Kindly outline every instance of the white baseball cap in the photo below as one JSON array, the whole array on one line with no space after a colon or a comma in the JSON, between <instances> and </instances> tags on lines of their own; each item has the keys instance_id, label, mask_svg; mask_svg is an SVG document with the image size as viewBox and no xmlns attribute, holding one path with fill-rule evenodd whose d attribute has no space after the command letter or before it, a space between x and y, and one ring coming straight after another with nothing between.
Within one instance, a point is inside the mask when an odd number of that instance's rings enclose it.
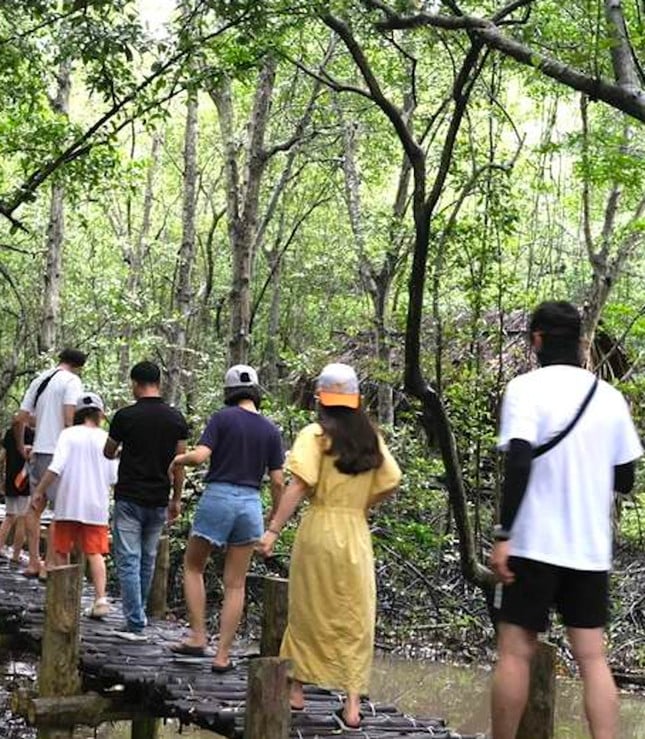
<instances>
[{"instance_id":1,"label":"white baseball cap","mask_svg":"<svg viewBox=\"0 0 645 739\"><path fill-rule=\"evenodd\" d=\"M240 364L229 368L226 373L224 383L224 388L251 387L259 387L259 382L257 373L251 366Z\"/></svg>"},{"instance_id":2,"label":"white baseball cap","mask_svg":"<svg viewBox=\"0 0 645 739\"><path fill-rule=\"evenodd\" d=\"M100 410L102 413L104 410L104 405L102 399L95 393L87 392L78 397L76 404L76 409L79 410L85 408L92 408Z\"/></svg>"},{"instance_id":3,"label":"white baseball cap","mask_svg":"<svg viewBox=\"0 0 645 739\"><path fill-rule=\"evenodd\" d=\"M317 392L320 403L325 406L342 406L354 409L358 408L360 404L360 392L358 379L354 370L351 366L341 363L332 363L325 366L317 379Z\"/></svg>"}]
</instances>

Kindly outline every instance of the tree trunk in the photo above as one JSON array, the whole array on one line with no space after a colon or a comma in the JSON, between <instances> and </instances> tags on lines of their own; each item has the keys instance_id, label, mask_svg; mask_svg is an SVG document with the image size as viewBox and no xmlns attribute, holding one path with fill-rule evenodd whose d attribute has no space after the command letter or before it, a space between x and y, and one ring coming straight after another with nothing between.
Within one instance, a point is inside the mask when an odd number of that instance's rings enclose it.
<instances>
[{"instance_id":1,"label":"tree trunk","mask_svg":"<svg viewBox=\"0 0 645 739\"><path fill-rule=\"evenodd\" d=\"M264 144L276 74L277 63L274 57L268 55L260 71L251 115L248 125L249 134L245 154L244 178L241 183L230 82L226 80L216 89L210 93L217 109L224 152L227 199L228 233L232 251L232 278L229 302L230 316L229 360L230 364L245 363L248 359L250 340L249 332L252 308L252 280L257 240L258 216L261 182L267 159Z\"/></svg>"},{"instance_id":2,"label":"tree trunk","mask_svg":"<svg viewBox=\"0 0 645 739\"><path fill-rule=\"evenodd\" d=\"M168 364L168 379L166 391L166 398L170 404L177 405L180 399L182 382L182 366L186 368L187 328L193 309L193 293L191 285L191 269L195 254L196 239L195 235L197 176L198 101L196 92L191 92L188 99L185 130L184 149L183 199L182 222L182 239L177 268L173 305L175 317L170 338L171 352Z\"/></svg>"},{"instance_id":3,"label":"tree trunk","mask_svg":"<svg viewBox=\"0 0 645 739\"><path fill-rule=\"evenodd\" d=\"M360 187L360 175L356 156L358 127L356 123L345 119L340 106L336 104L336 111L341 124L344 145L343 168L345 187L345 196L351 227L358 256L360 274L362 283L369 296L374 311L373 320L373 338L378 374L385 374L385 379L378 378L377 386L378 420L380 424L393 424L393 396L392 387L389 377L391 370L391 348L389 343L386 322L387 303L392 276L382 270L379 276L366 254Z\"/></svg>"},{"instance_id":4,"label":"tree trunk","mask_svg":"<svg viewBox=\"0 0 645 739\"><path fill-rule=\"evenodd\" d=\"M148 245L151 223L154 179L159 165L159 152L164 137L156 131L152 140L149 166L147 172L142 211L142 221L136 242L132 243L132 238L129 234L124 251L124 260L129 266L125 290L125 301L132 311L138 303L143 261ZM134 325L132 321L126 320L122 328L122 335L123 339L119 351L119 358L118 377L120 386L125 386L128 380L130 365L130 350L134 332Z\"/></svg>"},{"instance_id":5,"label":"tree trunk","mask_svg":"<svg viewBox=\"0 0 645 739\"><path fill-rule=\"evenodd\" d=\"M51 189L50 213L47 233L45 274L44 272L42 321L38 339L39 352L50 352L56 346L60 307L60 298L63 242L64 236L64 203L65 193L64 186L59 182L54 182ZM66 58L60 62L57 78L57 89L56 96L52 102L52 109L57 115L67 116L69 111L69 101L71 82L71 60Z\"/></svg>"}]
</instances>

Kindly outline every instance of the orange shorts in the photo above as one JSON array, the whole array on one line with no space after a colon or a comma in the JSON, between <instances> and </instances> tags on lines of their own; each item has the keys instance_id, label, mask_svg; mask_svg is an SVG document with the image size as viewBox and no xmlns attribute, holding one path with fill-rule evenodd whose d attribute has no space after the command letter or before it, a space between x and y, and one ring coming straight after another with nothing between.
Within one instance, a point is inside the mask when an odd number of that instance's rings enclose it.
<instances>
[{"instance_id":1,"label":"orange shorts","mask_svg":"<svg viewBox=\"0 0 645 739\"><path fill-rule=\"evenodd\" d=\"M70 554L76 543L84 554L107 554L109 550L109 542L108 538L109 526L103 525L84 524L80 521L55 521L53 537L54 548L57 553L64 554Z\"/></svg>"}]
</instances>

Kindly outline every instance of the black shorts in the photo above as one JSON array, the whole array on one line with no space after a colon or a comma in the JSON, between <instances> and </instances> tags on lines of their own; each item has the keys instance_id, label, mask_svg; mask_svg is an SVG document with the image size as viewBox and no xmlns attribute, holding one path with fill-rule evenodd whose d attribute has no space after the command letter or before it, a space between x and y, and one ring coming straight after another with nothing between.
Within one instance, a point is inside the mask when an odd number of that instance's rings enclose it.
<instances>
[{"instance_id":1,"label":"black shorts","mask_svg":"<svg viewBox=\"0 0 645 739\"><path fill-rule=\"evenodd\" d=\"M608 595L609 575L608 571L587 571L575 570L518 557L509 557L509 566L516 578L514 582L501 588L501 598L498 584L494 604L498 621L514 624L535 632L543 632L549 629L550 611L553 606L560 615L565 626L576 628L603 628L608 622Z\"/></svg>"}]
</instances>

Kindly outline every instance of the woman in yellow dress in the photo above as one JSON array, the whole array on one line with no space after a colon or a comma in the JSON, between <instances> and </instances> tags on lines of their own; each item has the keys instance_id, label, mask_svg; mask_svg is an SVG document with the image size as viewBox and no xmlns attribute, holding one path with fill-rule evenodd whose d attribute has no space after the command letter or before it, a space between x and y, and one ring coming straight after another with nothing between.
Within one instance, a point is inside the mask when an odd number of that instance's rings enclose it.
<instances>
[{"instance_id":1,"label":"woman in yellow dress","mask_svg":"<svg viewBox=\"0 0 645 739\"><path fill-rule=\"evenodd\" d=\"M358 380L351 366L335 363L326 366L317 381L319 420L305 427L298 435L288 458L287 467L293 477L261 541L260 552L270 554L282 528L304 498L309 497L310 504L303 516L294 542L289 575L289 615L280 655L291 660L293 665L291 704L295 711L304 707L303 683L312 683L326 688L343 690L347 697L345 704L334 716L344 730L360 730L360 696L367 693L373 655L376 593L372 544L367 519L369 509L396 491L400 478L400 469L361 407Z\"/></svg>"}]
</instances>

